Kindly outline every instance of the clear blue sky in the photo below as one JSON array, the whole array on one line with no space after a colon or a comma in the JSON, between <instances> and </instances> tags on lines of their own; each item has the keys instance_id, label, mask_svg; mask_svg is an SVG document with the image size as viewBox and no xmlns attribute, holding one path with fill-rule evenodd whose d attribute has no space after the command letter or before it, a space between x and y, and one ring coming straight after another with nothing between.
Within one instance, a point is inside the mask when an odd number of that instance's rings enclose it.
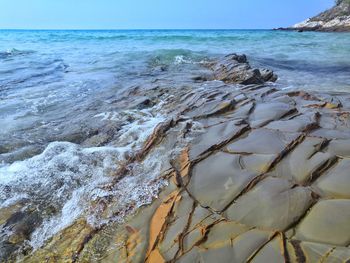
<instances>
[{"instance_id":1,"label":"clear blue sky","mask_svg":"<svg viewBox=\"0 0 350 263\"><path fill-rule=\"evenodd\" d=\"M26 29L142 29L155 28L159 29L176 28L180 29L197 28L205 29L218 28L233 28L237 29L244 28L270 28L290 25L305 19L322 11L333 4L334 0L0 0L0 28L5 29L15 28Z\"/></svg>"}]
</instances>

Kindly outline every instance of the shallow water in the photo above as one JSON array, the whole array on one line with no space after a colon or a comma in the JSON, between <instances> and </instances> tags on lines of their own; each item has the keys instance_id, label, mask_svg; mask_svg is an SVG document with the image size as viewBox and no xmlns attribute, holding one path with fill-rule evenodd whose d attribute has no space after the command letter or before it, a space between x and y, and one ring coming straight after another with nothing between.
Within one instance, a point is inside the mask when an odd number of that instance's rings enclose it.
<instances>
[{"instance_id":1,"label":"shallow water","mask_svg":"<svg viewBox=\"0 0 350 263\"><path fill-rule=\"evenodd\" d=\"M102 189L111 179L110 175L129 154L139 149L157 124L169 117L160 108L162 102L141 110L124 103L123 91L137 87L145 87L157 78L163 78L161 85L177 88L184 79L198 70L200 63L209 59L234 52L247 54L253 66L272 68L279 76L280 87L322 91L350 91L350 34L324 33L303 33L254 30L188 31L11 31L2 30L0 37L0 209L22 200L42 213L43 222L32 235L32 247L38 247L47 238L83 215L89 216L96 225L100 223L89 210L89 204L101 196L118 196L120 206L134 204L140 205L150 202L164 182L150 183L156 180L162 165L160 155L137 169L136 175L121 182L119 188L108 191ZM91 140L101 129L112 138L101 142Z\"/></svg>"}]
</instances>

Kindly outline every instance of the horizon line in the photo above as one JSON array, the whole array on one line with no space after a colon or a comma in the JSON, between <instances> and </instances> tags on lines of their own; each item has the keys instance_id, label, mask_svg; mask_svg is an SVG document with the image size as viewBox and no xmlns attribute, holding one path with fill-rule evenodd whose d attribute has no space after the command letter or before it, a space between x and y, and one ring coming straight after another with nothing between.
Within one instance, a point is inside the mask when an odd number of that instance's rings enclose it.
<instances>
[{"instance_id":1,"label":"horizon line","mask_svg":"<svg viewBox=\"0 0 350 263\"><path fill-rule=\"evenodd\" d=\"M91 28L76 28L78 29L71 28L67 29L61 28L0 28L0 31L12 31L10 30L17 31L136 31L155 30L159 31L182 30L182 31L201 30L205 31L212 30L223 30L221 31L230 30L272 30L276 28L129 28L131 29L123 28L110 28L112 29L104 28L93 29Z\"/></svg>"}]
</instances>

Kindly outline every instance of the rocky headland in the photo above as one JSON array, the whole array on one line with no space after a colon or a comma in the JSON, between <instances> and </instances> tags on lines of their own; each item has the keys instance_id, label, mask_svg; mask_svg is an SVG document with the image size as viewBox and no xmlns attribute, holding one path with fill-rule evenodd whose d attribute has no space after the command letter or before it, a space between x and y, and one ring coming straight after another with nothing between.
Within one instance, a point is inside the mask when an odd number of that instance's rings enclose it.
<instances>
[{"instance_id":1,"label":"rocky headland","mask_svg":"<svg viewBox=\"0 0 350 263\"><path fill-rule=\"evenodd\" d=\"M329 9L314 17L308 19L300 23L298 23L288 28L278 28L281 30L285 30L308 31L333 32L350 32L350 1L346 0L339 0L333 8Z\"/></svg>"},{"instance_id":2,"label":"rocky headland","mask_svg":"<svg viewBox=\"0 0 350 263\"><path fill-rule=\"evenodd\" d=\"M132 176L132 167L150 157L165 153L175 148L180 149L168 159L164 160L160 176L168 182L151 204L134 210L132 206L128 207L131 212L122 223L112 221L96 226L91 226L83 216L47 241L43 246L35 250L25 245L37 223L41 220L35 209L24 210L21 202L0 210L0 227L1 231L0 262L26 262L350 262L350 94L337 94L284 90L274 83L277 77L271 70L252 69L244 55L231 54L218 60L206 63L198 74L186 80L177 88L167 86L171 79L155 79L150 85L125 91L125 104L134 102L134 107L143 108L158 103L161 97L164 103L163 108L168 114L168 119L158 125L141 150L128 157L118 170L112 173L114 182L104 187L113 188L123 177ZM108 218L119 213L115 199L108 197L102 200L96 200L96 208L101 216ZM94 140L102 139L95 135Z\"/></svg>"}]
</instances>

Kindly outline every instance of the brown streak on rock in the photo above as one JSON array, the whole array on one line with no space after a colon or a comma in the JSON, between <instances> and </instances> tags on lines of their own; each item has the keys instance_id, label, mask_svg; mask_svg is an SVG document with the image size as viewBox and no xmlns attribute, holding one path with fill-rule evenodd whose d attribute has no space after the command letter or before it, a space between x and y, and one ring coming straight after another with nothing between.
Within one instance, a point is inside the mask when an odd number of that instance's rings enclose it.
<instances>
[{"instance_id":1,"label":"brown streak on rock","mask_svg":"<svg viewBox=\"0 0 350 263\"><path fill-rule=\"evenodd\" d=\"M287 112L282 116L281 117L280 119L283 119L289 117L287 116L291 116L298 113L298 110L295 108L293 108Z\"/></svg>"},{"instance_id":2,"label":"brown streak on rock","mask_svg":"<svg viewBox=\"0 0 350 263\"><path fill-rule=\"evenodd\" d=\"M208 236L209 233L212 228L217 224L222 221L224 220L222 219L220 219L216 221L209 225L204 228L202 232L203 232L202 238L196 242L193 246L193 247L197 246L197 247L204 243L207 240Z\"/></svg>"},{"instance_id":3,"label":"brown streak on rock","mask_svg":"<svg viewBox=\"0 0 350 263\"><path fill-rule=\"evenodd\" d=\"M198 116L192 118L195 120L199 120L200 119L212 117L226 113L226 112L234 110L236 105L236 101L234 100L229 101L231 102L226 103L222 103L222 104L220 109L212 113Z\"/></svg>"},{"instance_id":4,"label":"brown streak on rock","mask_svg":"<svg viewBox=\"0 0 350 263\"><path fill-rule=\"evenodd\" d=\"M303 114L299 112L299 113L289 117L288 120L292 120L298 117L303 116Z\"/></svg>"},{"instance_id":5,"label":"brown streak on rock","mask_svg":"<svg viewBox=\"0 0 350 263\"><path fill-rule=\"evenodd\" d=\"M254 85L247 85L246 87L242 87L241 90L246 90L253 91L261 89L267 87L264 85L258 85L254 84L256 85L252 84Z\"/></svg>"},{"instance_id":6,"label":"brown streak on rock","mask_svg":"<svg viewBox=\"0 0 350 263\"><path fill-rule=\"evenodd\" d=\"M322 258L318 261L321 263L328 262L326 261L329 256L333 253L336 248L334 247L332 248L328 251L327 252L323 257L322 255Z\"/></svg>"},{"instance_id":7,"label":"brown streak on rock","mask_svg":"<svg viewBox=\"0 0 350 263\"><path fill-rule=\"evenodd\" d=\"M111 183L110 183L105 187L108 189L112 189L113 186L118 183L121 179L125 177L129 171L129 165L134 162L138 162L142 161L156 144L160 143L162 139L166 136L166 132L177 124L179 120L174 121L173 119L170 120L166 122L162 123L161 123L154 129L153 133L149 136L142 149L128 159L125 163L121 165L119 169L113 174L114 178Z\"/></svg>"},{"instance_id":8,"label":"brown streak on rock","mask_svg":"<svg viewBox=\"0 0 350 263\"><path fill-rule=\"evenodd\" d=\"M277 89L273 88L272 88L267 91L263 93L262 93L260 97L263 98L274 93L278 91Z\"/></svg>"},{"instance_id":9,"label":"brown streak on rock","mask_svg":"<svg viewBox=\"0 0 350 263\"><path fill-rule=\"evenodd\" d=\"M80 253L81 253L85 246L93 237L98 231L98 229L92 229L92 231L85 236L82 242L79 246L77 250L75 252L72 257L72 262L75 263L79 258Z\"/></svg>"},{"instance_id":10,"label":"brown streak on rock","mask_svg":"<svg viewBox=\"0 0 350 263\"><path fill-rule=\"evenodd\" d=\"M302 131L302 132L306 133L310 133L312 131L316 130L316 129L320 128L320 124L319 124L321 116L322 115L318 112L316 112L314 116L314 121L306 126Z\"/></svg>"},{"instance_id":11,"label":"brown streak on rock","mask_svg":"<svg viewBox=\"0 0 350 263\"><path fill-rule=\"evenodd\" d=\"M319 152L320 152L328 146L331 140L327 139L325 139L315 147L315 151L311 154L309 155L311 156L307 157L307 160L310 160L313 156Z\"/></svg>"},{"instance_id":12,"label":"brown streak on rock","mask_svg":"<svg viewBox=\"0 0 350 263\"><path fill-rule=\"evenodd\" d=\"M169 195L167 199L158 207L151 220L150 225L149 243L148 250L146 254L146 262L153 262L150 260L156 256L158 252L154 252L158 243L162 240L162 237L167 226L167 222L175 203L179 196L179 192L176 191Z\"/></svg>"},{"instance_id":13,"label":"brown streak on rock","mask_svg":"<svg viewBox=\"0 0 350 263\"><path fill-rule=\"evenodd\" d=\"M174 160L175 159L170 160L170 164L172 167L174 171L175 181L175 183L179 188L184 187L184 183L183 178L187 177L189 176L189 172L191 168L191 163L189 159L189 149L187 146L181 153L179 157L178 158Z\"/></svg>"},{"instance_id":14,"label":"brown streak on rock","mask_svg":"<svg viewBox=\"0 0 350 263\"><path fill-rule=\"evenodd\" d=\"M155 251L152 251L148 258L144 261L147 263L164 263L166 262L158 250L153 250Z\"/></svg>"},{"instance_id":15,"label":"brown streak on rock","mask_svg":"<svg viewBox=\"0 0 350 263\"><path fill-rule=\"evenodd\" d=\"M307 185L309 185L316 181L319 177L334 166L340 159L339 157L335 156L328 160L319 167L316 171L312 172L309 178L310 178L308 182L307 181Z\"/></svg>"},{"instance_id":16,"label":"brown streak on rock","mask_svg":"<svg viewBox=\"0 0 350 263\"><path fill-rule=\"evenodd\" d=\"M310 94L310 93L303 91L295 91L287 93L288 96L293 97L300 97L305 100L311 100L320 101L320 99L315 96Z\"/></svg>"},{"instance_id":17,"label":"brown streak on rock","mask_svg":"<svg viewBox=\"0 0 350 263\"><path fill-rule=\"evenodd\" d=\"M292 115L298 112L299 111L295 108L294 108L290 110L283 115L278 119L276 120L280 120L287 117ZM277 121L274 119L269 119L271 120L267 120L259 125L259 127L263 127L268 125L269 124L274 121Z\"/></svg>"},{"instance_id":18,"label":"brown streak on rock","mask_svg":"<svg viewBox=\"0 0 350 263\"><path fill-rule=\"evenodd\" d=\"M141 239L139 231L135 229L131 228L132 230L131 234L128 238L126 242L125 248L126 250L127 256L127 260L128 262L132 262L132 258L134 257L136 252L135 253L135 248L141 241Z\"/></svg>"},{"instance_id":19,"label":"brown streak on rock","mask_svg":"<svg viewBox=\"0 0 350 263\"><path fill-rule=\"evenodd\" d=\"M271 241L280 233L278 232L276 232L272 234L270 238L259 247L247 260L246 262L249 263L253 260L260 251Z\"/></svg>"},{"instance_id":20,"label":"brown streak on rock","mask_svg":"<svg viewBox=\"0 0 350 263\"><path fill-rule=\"evenodd\" d=\"M320 108L324 108L325 107L327 103L325 102L321 104L314 103L316 104L310 104L306 106L303 107L307 108L317 108L315 109Z\"/></svg>"},{"instance_id":21,"label":"brown streak on rock","mask_svg":"<svg viewBox=\"0 0 350 263\"><path fill-rule=\"evenodd\" d=\"M143 159L155 145L165 137L166 133L170 128L174 127L177 123L177 122L172 119L171 120L164 123L159 124L155 129L152 134L147 140L142 149L136 154L135 159L139 161Z\"/></svg>"},{"instance_id":22,"label":"brown streak on rock","mask_svg":"<svg viewBox=\"0 0 350 263\"><path fill-rule=\"evenodd\" d=\"M179 160L179 173L181 177L182 178L183 178L188 175L191 165L190 159L189 156L189 149L187 146L181 153Z\"/></svg>"},{"instance_id":23,"label":"brown streak on rock","mask_svg":"<svg viewBox=\"0 0 350 263\"><path fill-rule=\"evenodd\" d=\"M317 200L319 199L319 195L318 195L313 192L311 192L311 196L313 199L313 201L308 208L304 213L304 214L300 216L300 218L289 226L288 227L284 232L284 233L288 231L289 230L294 230L297 225L299 225L302 220L307 216L309 212L313 207L316 203L317 205ZM295 231L293 235L294 237L295 233Z\"/></svg>"},{"instance_id":24,"label":"brown streak on rock","mask_svg":"<svg viewBox=\"0 0 350 263\"><path fill-rule=\"evenodd\" d=\"M282 248L282 254L284 258L285 263L291 263L290 258L287 247L287 240L285 235L282 231L280 234L282 242L281 246Z\"/></svg>"},{"instance_id":25,"label":"brown streak on rock","mask_svg":"<svg viewBox=\"0 0 350 263\"><path fill-rule=\"evenodd\" d=\"M305 254L300 245L301 241L297 240L291 240L290 242L293 247L295 255L296 255L297 262L300 263L304 263L306 262L306 258Z\"/></svg>"},{"instance_id":26,"label":"brown streak on rock","mask_svg":"<svg viewBox=\"0 0 350 263\"><path fill-rule=\"evenodd\" d=\"M192 220L193 215L195 210L197 206L196 202L194 202L186 224L185 227L181 233L180 233L178 241L179 243L179 248L175 255L174 259L175 259L180 255L184 254L184 246L183 242L184 238L188 233L188 231L190 227Z\"/></svg>"},{"instance_id":27,"label":"brown streak on rock","mask_svg":"<svg viewBox=\"0 0 350 263\"><path fill-rule=\"evenodd\" d=\"M221 142L221 143L213 145L207 150L201 154L198 158L192 161L193 163L193 165L205 159L219 150L223 147L228 144L232 141L237 139L241 137L246 133L251 130L251 127L249 125L245 125L247 126L243 126L236 134L235 133L232 137L227 140Z\"/></svg>"},{"instance_id":28,"label":"brown streak on rock","mask_svg":"<svg viewBox=\"0 0 350 263\"><path fill-rule=\"evenodd\" d=\"M286 147L274 160L270 165L265 172L257 176L235 197L221 212L225 211L243 195L249 191L261 181L267 177L267 173L271 171L284 157L288 154L298 145L305 139L305 136L306 135L302 134L299 136L288 145Z\"/></svg>"},{"instance_id":29,"label":"brown streak on rock","mask_svg":"<svg viewBox=\"0 0 350 263\"><path fill-rule=\"evenodd\" d=\"M252 107L250 108L248 112L248 116L250 116L254 111L256 107L256 102L254 99Z\"/></svg>"},{"instance_id":30,"label":"brown streak on rock","mask_svg":"<svg viewBox=\"0 0 350 263\"><path fill-rule=\"evenodd\" d=\"M233 200L227 204L221 212L222 214L225 211L234 203L242 196L248 192L261 181L267 177L267 174L262 174L257 176L252 180L248 183L248 184Z\"/></svg>"},{"instance_id":31,"label":"brown streak on rock","mask_svg":"<svg viewBox=\"0 0 350 263\"><path fill-rule=\"evenodd\" d=\"M278 163L292 151L300 144L304 141L305 137L305 135L303 134L301 134L294 140L289 144L286 147L274 160L267 169L266 173L267 172L271 171Z\"/></svg>"}]
</instances>

